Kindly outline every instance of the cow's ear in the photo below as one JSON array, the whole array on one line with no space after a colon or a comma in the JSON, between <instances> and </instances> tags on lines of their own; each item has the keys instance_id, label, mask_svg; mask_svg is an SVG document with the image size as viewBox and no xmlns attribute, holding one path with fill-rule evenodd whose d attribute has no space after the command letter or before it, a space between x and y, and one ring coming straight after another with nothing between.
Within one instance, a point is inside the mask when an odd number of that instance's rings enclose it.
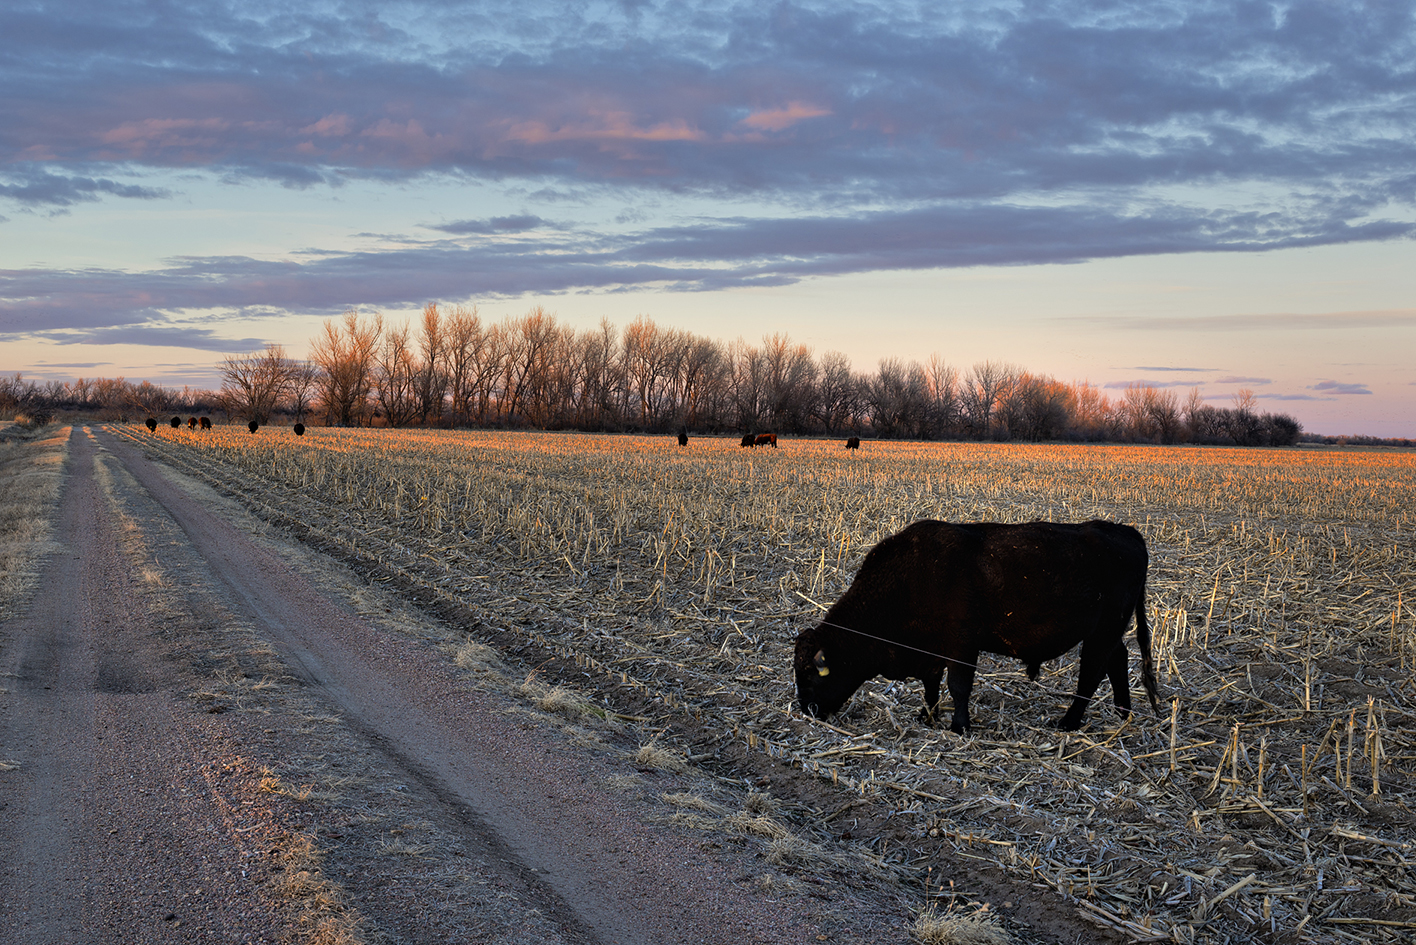
<instances>
[{"instance_id":1,"label":"cow's ear","mask_svg":"<svg viewBox=\"0 0 1416 945\"><path fill-rule=\"evenodd\" d=\"M818 650L814 656L813 660L819 676L829 676L830 670L822 650Z\"/></svg>"}]
</instances>

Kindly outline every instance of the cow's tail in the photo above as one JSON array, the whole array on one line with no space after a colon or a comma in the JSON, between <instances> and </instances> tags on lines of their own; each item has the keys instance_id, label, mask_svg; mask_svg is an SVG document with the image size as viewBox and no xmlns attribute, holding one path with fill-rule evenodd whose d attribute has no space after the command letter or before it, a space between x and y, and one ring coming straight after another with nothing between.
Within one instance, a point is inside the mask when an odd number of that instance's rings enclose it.
<instances>
[{"instance_id":1,"label":"cow's tail","mask_svg":"<svg viewBox=\"0 0 1416 945\"><path fill-rule=\"evenodd\" d=\"M1141 658L1142 681L1156 715L1160 717L1158 688L1151 648L1151 638L1146 616L1145 587L1143 582L1135 609L1136 629L1136 636Z\"/></svg>"}]
</instances>

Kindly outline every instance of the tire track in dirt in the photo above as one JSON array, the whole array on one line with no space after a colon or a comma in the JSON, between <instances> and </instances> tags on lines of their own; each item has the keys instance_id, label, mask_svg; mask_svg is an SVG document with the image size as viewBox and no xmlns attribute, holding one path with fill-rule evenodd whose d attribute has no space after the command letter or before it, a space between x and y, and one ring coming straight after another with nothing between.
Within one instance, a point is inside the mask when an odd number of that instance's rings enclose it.
<instances>
[{"instance_id":1,"label":"tire track in dirt","mask_svg":"<svg viewBox=\"0 0 1416 945\"><path fill-rule=\"evenodd\" d=\"M422 792L430 817L455 830L470 849L483 851L503 869L503 884L558 928L563 941L575 943L798 942L805 940L901 941L900 919L883 923L880 910L868 910L844 929L839 911L824 917L819 904L806 899L767 900L745 886L741 863L731 864L700 852L698 837L668 827L644 824L644 809L624 809L623 800L604 790L605 782L623 771L601 756L539 741L504 711L506 705L479 692L421 645L380 631L328 597L217 514L205 508L143 457L141 448L105 434L103 442L178 525L234 609L256 624L257 633L271 640L294 671L338 707L345 721L373 743Z\"/></svg>"}]
</instances>

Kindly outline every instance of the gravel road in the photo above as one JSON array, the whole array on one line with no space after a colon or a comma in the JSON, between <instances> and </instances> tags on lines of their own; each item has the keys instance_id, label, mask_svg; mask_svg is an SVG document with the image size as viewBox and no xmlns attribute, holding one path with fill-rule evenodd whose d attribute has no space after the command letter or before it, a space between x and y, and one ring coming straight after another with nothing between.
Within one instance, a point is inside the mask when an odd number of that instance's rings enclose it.
<instances>
[{"instance_id":1,"label":"gravel road","mask_svg":"<svg viewBox=\"0 0 1416 945\"><path fill-rule=\"evenodd\" d=\"M49 559L30 608L0 623L0 850L0 940L7 943L316 941L617 943L907 941L916 900L887 876L848 881L854 868L845 856L818 870L785 869L791 812L748 785L694 768L667 769L633 752L653 734L634 731L632 719L573 718L529 701L509 680L521 678L489 652L460 666L418 626L430 620L348 574L233 524L234 512L102 431L75 431L56 535L63 550ZM706 822L738 824L737 831L701 829Z\"/></svg>"}]
</instances>

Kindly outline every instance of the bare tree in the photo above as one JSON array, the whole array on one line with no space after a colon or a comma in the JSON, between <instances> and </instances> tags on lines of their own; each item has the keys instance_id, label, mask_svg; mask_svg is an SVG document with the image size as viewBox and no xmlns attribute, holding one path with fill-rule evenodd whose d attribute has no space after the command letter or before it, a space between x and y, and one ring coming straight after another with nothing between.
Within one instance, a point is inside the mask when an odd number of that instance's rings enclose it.
<instances>
[{"instance_id":1,"label":"bare tree","mask_svg":"<svg viewBox=\"0 0 1416 945\"><path fill-rule=\"evenodd\" d=\"M817 369L808 346L792 343L787 335L774 334L763 339L762 354L766 374L768 415L773 428L795 432L805 429L807 417L811 414L816 391Z\"/></svg>"},{"instance_id":2,"label":"bare tree","mask_svg":"<svg viewBox=\"0 0 1416 945\"><path fill-rule=\"evenodd\" d=\"M880 360L876 375L869 380L862 395L876 435L883 437L916 437L920 435L928 413L929 395L925 370L916 362L902 363L898 357Z\"/></svg>"},{"instance_id":3,"label":"bare tree","mask_svg":"<svg viewBox=\"0 0 1416 945\"><path fill-rule=\"evenodd\" d=\"M937 437L955 433L959 426L961 411L958 370L948 364L935 352L930 357L924 367L926 386L929 400L924 434Z\"/></svg>"},{"instance_id":4,"label":"bare tree","mask_svg":"<svg viewBox=\"0 0 1416 945\"><path fill-rule=\"evenodd\" d=\"M682 378L681 423L699 430L715 426L718 419L717 410L726 391L727 362L720 344L714 340L702 337L692 337L682 359Z\"/></svg>"},{"instance_id":5,"label":"bare tree","mask_svg":"<svg viewBox=\"0 0 1416 945\"><path fill-rule=\"evenodd\" d=\"M287 404L296 421L303 422L310 409L317 390L320 369L309 360L293 362L287 388Z\"/></svg>"},{"instance_id":6,"label":"bare tree","mask_svg":"<svg viewBox=\"0 0 1416 945\"><path fill-rule=\"evenodd\" d=\"M1024 372L1014 380L998 406L996 419L1007 431L1009 436L1036 441L1060 438L1065 431L1069 414L1070 392L1066 386L1050 378L1041 377Z\"/></svg>"},{"instance_id":7,"label":"bare tree","mask_svg":"<svg viewBox=\"0 0 1416 945\"><path fill-rule=\"evenodd\" d=\"M319 395L326 417L326 423L344 426L359 425L366 416L373 379L373 365L382 329L382 316L376 313L368 320L362 319L355 308L344 313L341 321L325 320L322 335L317 337L312 344L311 360L320 368Z\"/></svg>"},{"instance_id":8,"label":"bare tree","mask_svg":"<svg viewBox=\"0 0 1416 945\"><path fill-rule=\"evenodd\" d=\"M446 368L447 354L444 336L444 321L436 303L428 303L423 310L418 340L419 358L414 383L419 421L426 426L430 417L436 422L441 422L448 388L448 377Z\"/></svg>"},{"instance_id":9,"label":"bare tree","mask_svg":"<svg viewBox=\"0 0 1416 945\"><path fill-rule=\"evenodd\" d=\"M745 432L759 430L767 413L767 374L765 361L760 350L748 345L740 338L727 349L731 372L730 386L733 412L738 427Z\"/></svg>"},{"instance_id":10,"label":"bare tree","mask_svg":"<svg viewBox=\"0 0 1416 945\"><path fill-rule=\"evenodd\" d=\"M819 367L819 376L815 401L817 416L826 433L831 434L856 427L858 408L857 386L848 357L839 351L829 351L822 356Z\"/></svg>"},{"instance_id":11,"label":"bare tree","mask_svg":"<svg viewBox=\"0 0 1416 945\"><path fill-rule=\"evenodd\" d=\"M374 364L374 387L376 400L389 426L396 427L406 426L417 415L416 383L418 368L410 343L410 328L406 322L402 327L391 327L385 331L383 343Z\"/></svg>"},{"instance_id":12,"label":"bare tree","mask_svg":"<svg viewBox=\"0 0 1416 945\"><path fill-rule=\"evenodd\" d=\"M285 395L295 363L285 356L283 345L267 344L265 351L238 357L228 356L223 360L221 398L224 408L232 416L263 424L267 422Z\"/></svg>"},{"instance_id":13,"label":"bare tree","mask_svg":"<svg viewBox=\"0 0 1416 945\"><path fill-rule=\"evenodd\" d=\"M971 368L962 388L963 409L967 426L972 434L981 438L989 438L993 432L993 411L1000 399L1020 372L1011 365L991 360L977 363Z\"/></svg>"}]
</instances>

